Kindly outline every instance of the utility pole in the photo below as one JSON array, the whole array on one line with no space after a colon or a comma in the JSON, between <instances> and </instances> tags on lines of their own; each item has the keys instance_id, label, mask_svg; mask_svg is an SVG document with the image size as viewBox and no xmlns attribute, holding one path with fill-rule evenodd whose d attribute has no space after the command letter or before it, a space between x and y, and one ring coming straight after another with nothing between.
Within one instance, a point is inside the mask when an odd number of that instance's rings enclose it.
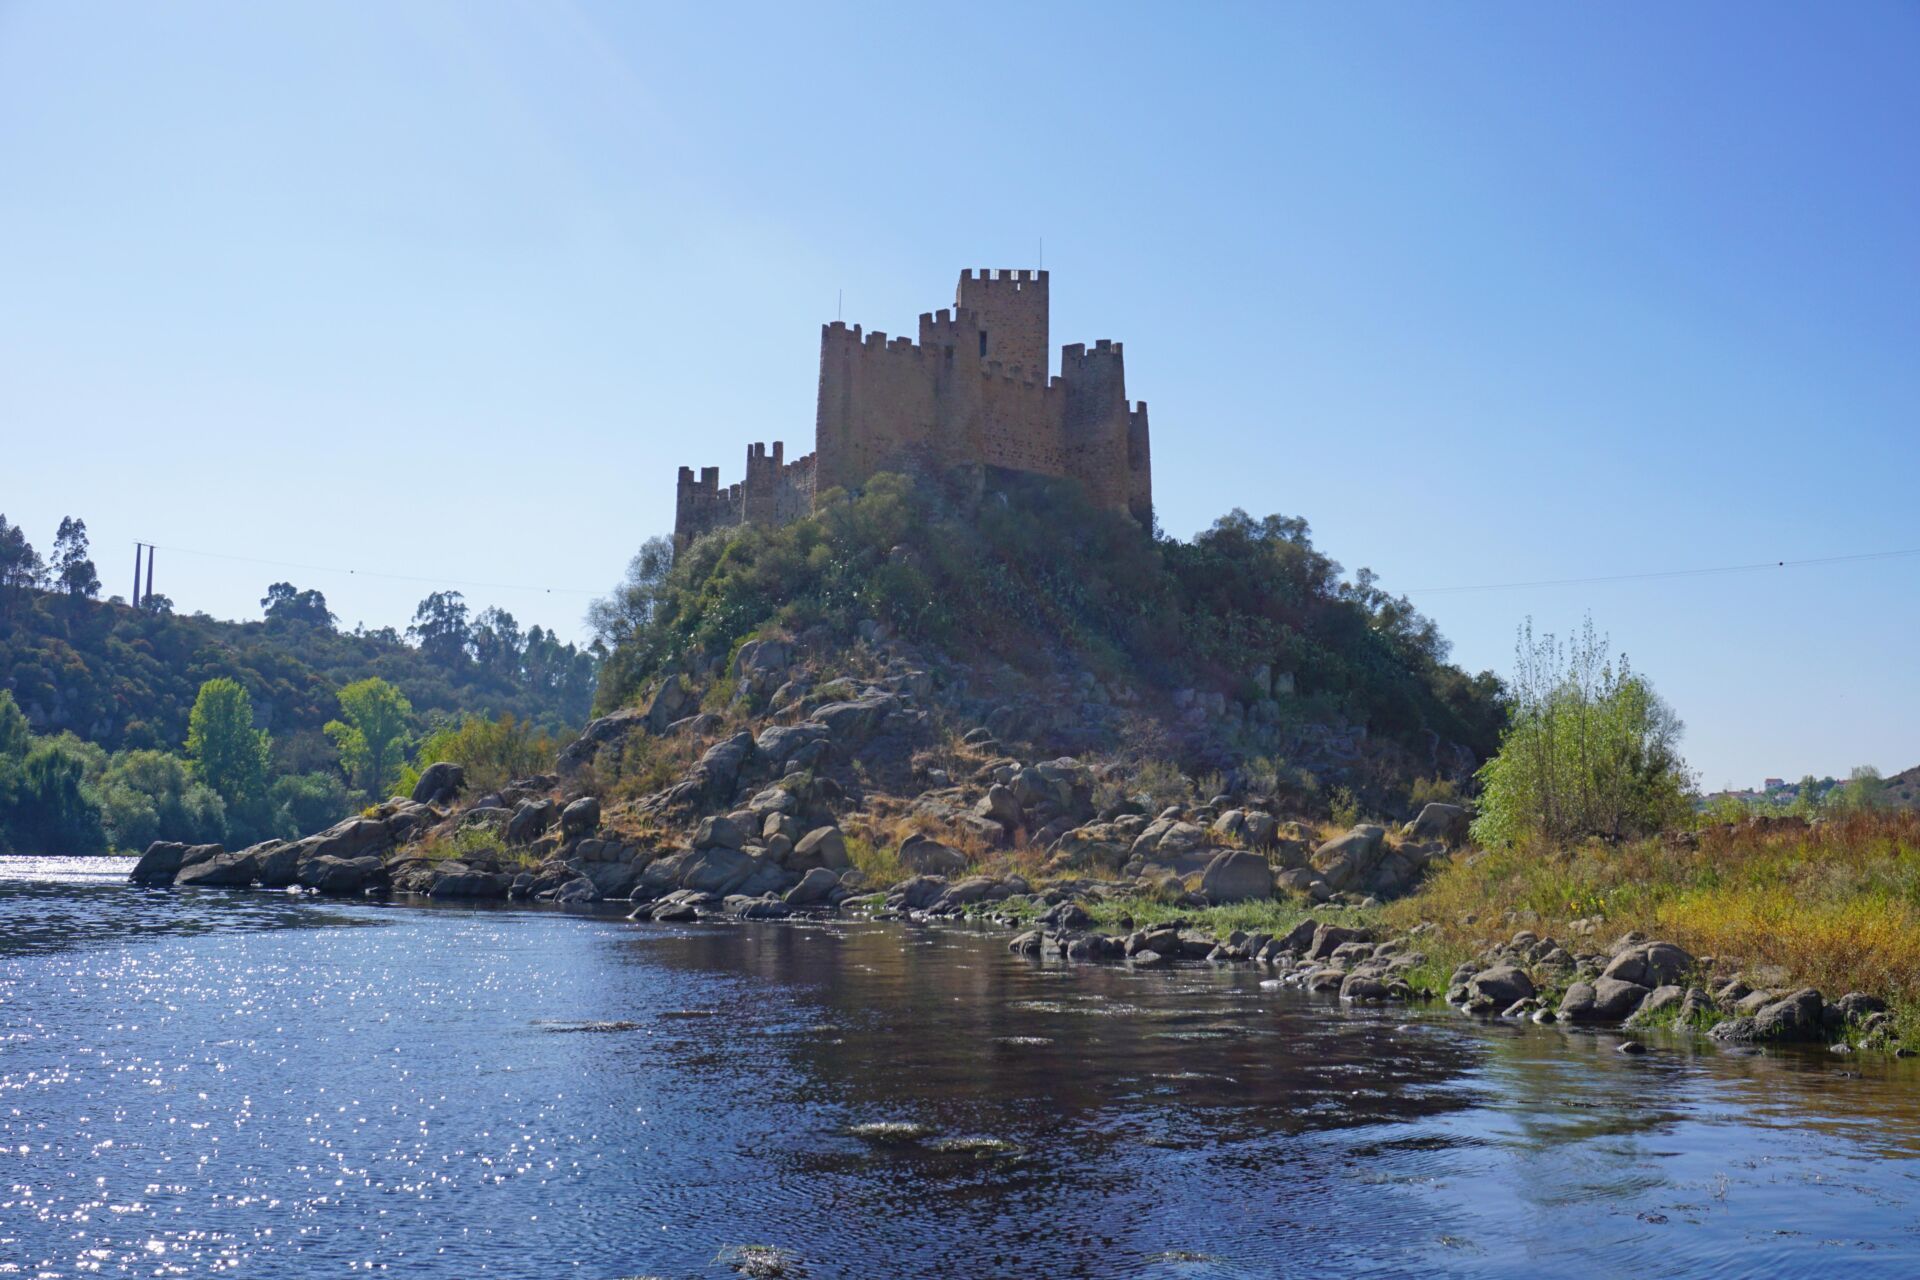
<instances>
[{"instance_id":1,"label":"utility pole","mask_svg":"<svg viewBox=\"0 0 1920 1280\"><path fill-rule=\"evenodd\" d=\"M143 600L150 600L153 594L153 569L156 550L150 543L147 548L146 567L147 575L145 596Z\"/></svg>"},{"instance_id":2,"label":"utility pole","mask_svg":"<svg viewBox=\"0 0 1920 1280\"><path fill-rule=\"evenodd\" d=\"M140 605L140 593L143 543L136 542L136 564L133 590L129 598L132 605L137 609Z\"/></svg>"}]
</instances>

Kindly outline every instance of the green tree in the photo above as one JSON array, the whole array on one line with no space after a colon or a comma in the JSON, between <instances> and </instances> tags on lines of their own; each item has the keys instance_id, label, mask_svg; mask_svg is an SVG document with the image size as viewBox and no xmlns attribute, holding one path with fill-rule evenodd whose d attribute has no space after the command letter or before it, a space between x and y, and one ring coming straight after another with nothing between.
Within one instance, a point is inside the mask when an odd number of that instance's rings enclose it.
<instances>
[{"instance_id":1,"label":"green tree","mask_svg":"<svg viewBox=\"0 0 1920 1280\"><path fill-rule=\"evenodd\" d=\"M8 826L15 845L30 852L76 854L106 851L107 843L99 806L86 783L86 759L66 741L56 739L37 741L20 766L13 810Z\"/></svg>"},{"instance_id":2,"label":"green tree","mask_svg":"<svg viewBox=\"0 0 1920 1280\"><path fill-rule=\"evenodd\" d=\"M203 682L190 713L186 750L196 776L222 797L231 809L259 799L265 794L270 742L266 732L254 729L250 696L240 683L224 676Z\"/></svg>"},{"instance_id":3,"label":"green tree","mask_svg":"<svg viewBox=\"0 0 1920 1280\"><path fill-rule=\"evenodd\" d=\"M205 844L223 839L228 826L225 803L209 785L195 781L184 759L156 749L123 751L113 756L102 773L98 789L108 833L115 847L138 851L154 840L173 840Z\"/></svg>"},{"instance_id":4,"label":"green tree","mask_svg":"<svg viewBox=\"0 0 1920 1280\"><path fill-rule=\"evenodd\" d=\"M45 579L45 565L19 526L11 524L0 514L0 613L12 614L30 590L40 587Z\"/></svg>"},{"instance_id":5,"label":"green tree","mask_svg":"<svg viewBox=\"0 0 1920 1280\"><path fill-rule=\"evenodd\" d=\"M610 648L626 642L653 620L662 601L665 585L673 566L674 557L671 539L657 536L644 543L628 565L625 576L609 596L594 600L589 606L587 620L597 639Z\"/></svg>"},{"instance_id":6,"label":"green tree","mask_svg":"<svg viewBox=\"0 0 1920 1280\"><path fill-rule=\"evenodd\" d=\"M481 667L512 680L519 680L526 640L512 614L497 607L489 607L476 616L471 634L474 657Z\"/></svg>"},{"instance_id":7,"label":"green tree","mask_svg":"<svg viewBox=\"0 0 1920 1280\"><path fill-rule=\"evenodd\" d=\"M52 567L57 584L71 597L93 598L99 594L101 585L95 566L89 556L89 539L84 521L74 517L65 517L57 528Z\"/></svg>"},{"instance_id":8,"label":"green tree","mask_svg":"<svg viewBox=\"0 0 1920 1280\"><path fill-rule=\"evenodd\" d=\"M1878 768L1869 765L1855 767L1851 772L1848 781L1837 789L1837 806L1845 812L1861 812L1882 808L1885 803L1885 782Z\"/></svg>"},{"instance_id":9,"label":"green tree","mask_svg":"<svg viewBox=\"0 0 1920 1280\"><path fill-rule=\"evenodd\" d=\"M279 582L270 585L266 596L260 601L267 623L278 625L294 623L324 628L331 631L337 618L328 608L324 595L316 589L298 590L291 583Z\"/></svg>"},{"instance_id":10,"label":"green tree","mask_svg":"<svg viewBox=\"0 0 1920 1280\"><path fill-rule=\"evenodd\" d=\"M371 796L379 797L405 758L411 706L405 696L389 682L375 677L357 681L342 688L337 694L343 719L326 723L325 732L335 741L343 765L354 784Z\"/></svg>"},{"instance_id":11,"label":"green tree","mask_svg":"<svg viewBox=\"0 0 1920 1280\"><path fill-rule=\"evenodd\" d=\"M31 745L31 728L24 714L20 709L10 691L0 689L0 758L24 759Z\"/></svg>"},{"instance_id":12,"label":"green tree","mask_svg":"<svg viewBox=\"0 0 1920 1280\"><path fill-rule=\"evenodd\" d=\"M468 609L459 591L433 592L419 604L407 634L414 639L423 653L448 666L462 666L468 657L472 636L468 621Z\"/></svg>"},{"instance_id":13,"label":"green tree","mask_svg":"<svg viewBox=\"0 0 1920 1280\"><path fill-rule=\"evenodd\" d=\"M1677 751L1682 725L1645 679L1633 673L1624 655L1615 663L1589 621L1564 647L1551 634L1535 639L1530 620L1520 632L1507 731L1498 752L1478 771L1483 790L1473 835L1489 844L1571 840L1591 836L1615 839L1652 833L1680 820L1689 812L1693 781Z\"/></svg>"},{"instance_id":14,"label":"green tree","mask_svg":"<svg viewBox=\"0 0 1920 1280\"><path fill-rule=\"evenodd\" d=\"M281 776L274 781L269 794L275 832L283 838L297 838L326 828L348 814L349 806L345 785L336 774L318 772Z\"/></svg>"},{"instance_id":15,"label":"green tree","mask_svg":"<svg viewBox=\"0 0 1920 1280\"><path fill-rule=\"evenodd\" d=\"M1822 790L1819 781L1811 774L1803 776L1798 785L1793 802L1789 807L1790 813L1809 819L1817 817L1822 809Z\"/></svg>"}]
</instances>

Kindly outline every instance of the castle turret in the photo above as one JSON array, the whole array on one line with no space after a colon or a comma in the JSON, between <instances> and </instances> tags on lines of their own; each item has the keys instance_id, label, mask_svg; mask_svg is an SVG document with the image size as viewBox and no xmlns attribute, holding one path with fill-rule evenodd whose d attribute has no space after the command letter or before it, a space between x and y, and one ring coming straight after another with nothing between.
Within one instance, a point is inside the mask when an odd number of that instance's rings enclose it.
<instances>
[{"instance_id":1,"label":"castle turret","mask_svg":"<svg viewBox=\"0 0 1920 1280\"><path fill-rule=\"evenodd\" d=\"M985 360L998 360L1004 368L1020 367L1027 375L1045 378L1050 366L1048 273L1043 270L1003 270L996 272L985 269L962 271L956 291L956 309L972 310L980 325L977 356Z\"/></svg>"},{"instance_id":2,"label":"castle turret","mask_svg":"<svg viewBox=\"0 0 1920 1280\"><path fill-rule=\"evenodd\" d=\"M1125 386L1123 345L1103 339L1090 349L1079 343L1062 348L1061 383L1065 392L1063 423L1069 474L1081 480L1098 503L1113 509L1130 509L1131 492L1129 456L1133 449L1131 421ZM1144 418L1141 424L1141 448L1145 447Z\"/></svg>"}]
</instances>

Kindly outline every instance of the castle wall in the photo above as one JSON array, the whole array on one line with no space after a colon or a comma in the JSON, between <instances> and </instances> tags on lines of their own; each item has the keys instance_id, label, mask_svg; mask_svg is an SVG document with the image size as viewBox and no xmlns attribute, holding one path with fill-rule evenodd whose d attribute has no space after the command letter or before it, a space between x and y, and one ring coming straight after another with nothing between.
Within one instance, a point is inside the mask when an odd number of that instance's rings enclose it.
<instances>
[{"instance_id":1,"label":"castle wall","mask_svg":"<svg viewBox=\"0 0 1920 1280\"><path fill-rule=\"evenodd\" d=\"M719 467L703 468L697 480L689 467L679 468L674 541L676 552L696 538L714 530L749 523L775 527L802 518L812 510L815 488L815 455L808 454L790 464L783 461L784 442L775 441L770 454L766 444L749 445L746 480L723 488L719 484Z\"/></svg>"},{"instance_id":2,"label":"castle wall","mask_svg":"<svg viewBox=\"0 0 1920 1280\"><path fill-rule=\"evenodd\" d=\"M1153 519L1149 428L1146 402L1141 401L1129 415L1128 426L1128 508L1133 517L1144 525L1151 526Z\"/></svg>"},{"instance_id":3,"label":"castle wall","mask_svg":"<svg viewBox=\"0 0 1920 1280\"><path fill-rule=\"evenodd\" d=\"M1051 385L1039 379L1020 379L1007 374L999 362L990 362L980 373L981 403L980 460L983 465L1053 476L1071 475L1071 462L1064 427L1065 394L1055 378Z\"/></svg>"},{"instance_id":4,"label":"castle wall","mask_svg":"<svg viewBox=\"0 0 1920 1280\"><path fill-rule=\"evenodd\" d=\"M928 366L945 363L946 358L901 338L890 343L883 332L862 333L861 328L836 322L823 327L816 429L817 483L822 490L836 486L853 488L880 469L928 460L935 449L937 414L936 391L940 370Z\"/></svg>"}]
</instances>

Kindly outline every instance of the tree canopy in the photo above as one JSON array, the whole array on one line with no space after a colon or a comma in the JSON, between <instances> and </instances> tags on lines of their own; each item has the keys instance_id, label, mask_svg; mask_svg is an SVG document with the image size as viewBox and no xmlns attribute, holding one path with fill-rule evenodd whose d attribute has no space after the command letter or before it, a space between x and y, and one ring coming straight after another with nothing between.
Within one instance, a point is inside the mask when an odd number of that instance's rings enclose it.
<instances>
[{"instance_id":1,"label":"tree canopy","mask_svg":"<svg viewBox=\"0 0 1920 1280\"><path fill-rule=\"evenodd\" d=\"M579 726L590 713L598 657L538 626L524 629L504 610L483 610L478 627L452 650L423 651L390 628L341 632L322 593L280 581L266 589L262 622L226 622L198 614L177 614L167 597L154 595L139 608L75 596L50 582L44 565L23 532L0 516L0 682L39 733L75 732L109 749L178 748L186 736L188 713L203 681L224 675L245 685L264 726L274 734L277 767L332 765L334 755L321 730L338 712L337 689L375 675L398 687L421 717L511 714L550 731ZM485 657L472 657L468 645L477 645Z\"/></svg>"},{"instance_id":2,"label":"tree canopy","mask_svg":"<svg viewBox=\"0 0 1920 1280\"><path fill-rule=\"evenodd\" d=\"M245 688L231 678L221 677L207 681L200 690L190 715L186 747L195 775L231 805L245 804L264 796L269 766L269 736L253 726L253 705Z\"/></svg>"},{"instance_id":3,"label":"tree canopy","mask_svg":"<svg viewBox=\"0 0 1920 1280\"><path fill-rule=\"evenodd\" d=\"M52 570L57 586L69 596L91 598L99 594L101 584L94 565L89 556L89 541L84 521L72 516L62 520L58 528L54 545Z\"/></svg>"},{"instance_id":4,"label":"tree canopy","mask_svg":"<svg viewBox=\"0 0 1920 1280\"><path fill-rule=\"evenodd\" d=\"M385 788L393 780L405 758L412 707L398 689L385 680L372 677L344 686L337 695L343 719L328 722L324 731L337 744L341 762L354 784L370 796L384 798Z\"/></svg>"},{"instance_id":5,"label":"tree canopy","mask_svg":"<svg viewBox=\"0 0 1920 1280\"><path fill-rule=\"evenodd\" d=\"M267 622L271 625L297 624L333 630L337 618L328 608L325 596L317 590L299 590L291 583L279 582L270 585L261 603Z\"/></svg>"}]
</instances>

